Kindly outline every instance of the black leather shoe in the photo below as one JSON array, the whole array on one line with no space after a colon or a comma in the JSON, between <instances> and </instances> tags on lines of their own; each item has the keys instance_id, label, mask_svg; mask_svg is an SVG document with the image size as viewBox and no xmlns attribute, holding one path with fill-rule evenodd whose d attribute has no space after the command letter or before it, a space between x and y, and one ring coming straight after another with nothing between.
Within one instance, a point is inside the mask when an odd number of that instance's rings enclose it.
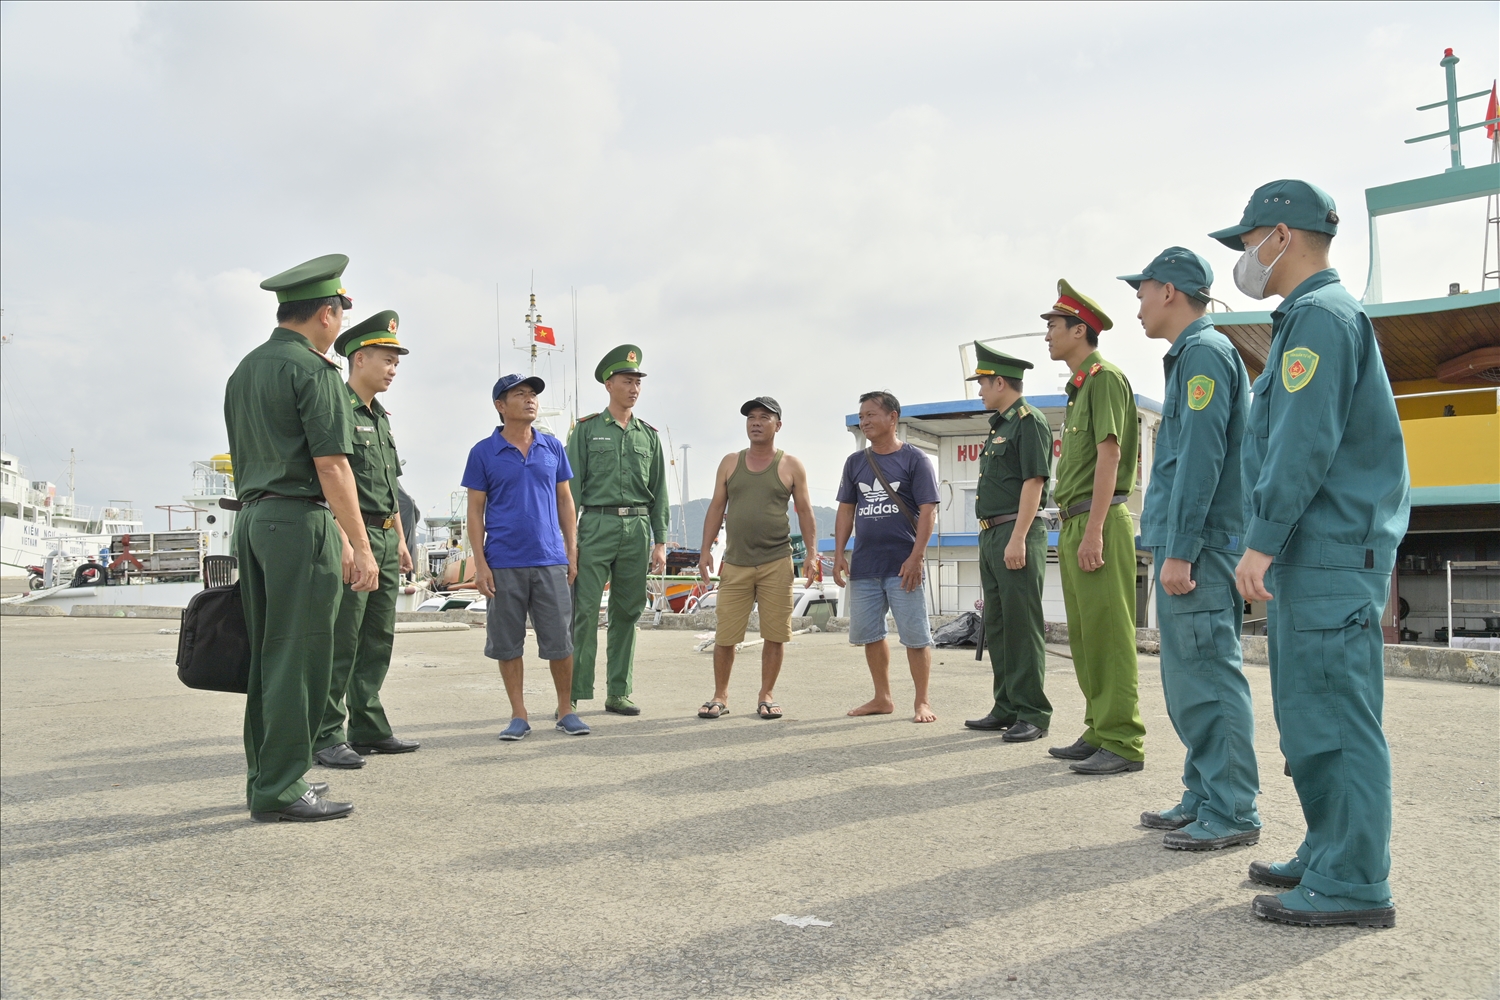
<instances>
[{"instance_id":1,"label":"black leather shoe","mask_svg":"<svg viewBox=\"0 0 1500 1000\"><path fill-rule=\"evenodd\" d=\"M1293 877L1274 873L1271 863L1260 861L1251 861L1248 874L1250 879L1261 884L1283 889L1296 888L1300 883L1300 877Z\"/></svg>"},{"instance_id":2,"label":"black leather shoe","mask_svg":"<svg viewBox=\"0 0 1500 1000\"><path fill-rule=\"evenodd\" d=\"M1048 750L1049 755L1060 759L1081 761L1092 757L1098 749L1080 737L1074 744L1066 747L1053 747Z\"/></svg>"},{"instance_id":3,"label":"black leather shoe","mask_svg":"<svg viewBox=\"0 0 1500 1000\"><path fill-rule=\"evenodd\" d=\"M393 736L374 743L349 743L350 748L357 754L366 755L375 753L390 754L406 753L416 751L420 746L419 741L404 740Z\"/></svg>"},{"instance_id":4,"label":"black leather shoe","mask_svg":"<svg viewBox=\"0 0 1500 1000\"><path fill-rule=\"evenodd\" d=\"M323 766L342 769L355 769L364 767L367 761L355 752L347 743L341 743L315 752L313 756L316 763Z\"/></svg>"},{"instance_id":5,"label":"black leather shoe","mask_svg":"<svg viewBox=\"0 0 1500 1000\"><path fill-rule=\"evenodd\" d=\"M1163 846L1168 849L1190 851L1212 851L1234 846L1258 844L1260 834L1260 829L1240 832L1221 837L1211 838L1196 838L1181 830L1172 831L1165 834L1163 840Z\"/></svg>"},{"instance_id":6,"label":"black leather shoe","mask_svg":"<svg viewBox=\"0 0 1500 1000\"><path fill-rule=\"evenodd\" d=\"M1003 742L1027 742L1039 739L1047 734L1047 730L1038 727L1026 721L1018 721L1008 729L1002 738Z\"/></svg>"},{"instance_id":7,"label":"black leather shoe","mask_svg":"<svg viewBox=\"0 0 1500 1000\"><path fill-rule=\"evenodd\" d=\"M1076 761L1068 766L1074 772L1087 775L1105 775L1141 771L1144 767L1144 761L1131 761L1101 748L1086 760Z\"/></svg>"},{"instance_id":8,"label":"black leather shoe","mask_svg":"<svg viewBox=\"0 0 1500 1000\"><path fill-rule=\"evenodd\" d=\"M992 714L987 714L984 718L972 720L966 720L963 725L970 730L983 731L1006 731L1014 725L1014 721L1004 721L997 718Z\"/></svg>"},{"instance_id":9,"label":"black leather shoe","mask_svg":"<svg viewBox=\"0 0 1500 1000\"><path fill-rule=\"evenodd\" d=\"M1180 814L1169 816L1165 813L1175 813L1175 809L1162 812L1142 812L1140 819L1141 825L1149 829L1168 830L1177 830L1188 825L1196 820L1195 816Z\"/></svg>"},{"instance_id":10,"label":"black leather shoe","mask_svg":"<svg viewBox=\"0 0 1500 1000\"><path fill-rule=\"evenodd\" d=\"M282 810L269 812L252 812L252 819L259 822L277 822L281 821L310 822L343 818L349 815L354 809L353 803L334 802L318 797L310 789L303 796Z\"/></svg>"}]
</instances>

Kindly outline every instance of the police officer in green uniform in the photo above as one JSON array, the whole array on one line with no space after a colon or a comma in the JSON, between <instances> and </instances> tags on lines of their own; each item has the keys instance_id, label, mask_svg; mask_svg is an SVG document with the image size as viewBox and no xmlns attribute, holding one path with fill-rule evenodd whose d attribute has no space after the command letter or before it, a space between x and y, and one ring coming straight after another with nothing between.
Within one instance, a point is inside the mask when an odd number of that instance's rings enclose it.
<instances>
[{"instance_id":1,"label":"police officer in green uniform","mask_svg":"<svg viewBox=\"0 0 1500 1000\"><path fill-rule=\"evenodd\" d=\"M1069 768L1082 774L1110 774L1142 770L1144 727L1139 713L1135 621L1136 566L1134 522L1125 504L1134 486L1138 447L1138 415L1131 386L1121 369L1104 359L1097 349L1099 334L1114 325L1095 301L1076 292L1065 279L1058 282L1058 301L1041 317L1047 320L1047 342L1052 359L1065 362L1073 373L1067 384L1068 399L1053 497L1063 520L1057 550L1075 673L1086 701L1084 734L1070 746L1049 749L1050 755L1072 761Z\"/></svg>"},{"instance_id":2,"label":"police officer in green uniform","mask_svg":"<svg viewBox=\"0 0 1500 1000\"><path fill-rule=\"evenodd\" d=\"M345 586L335 626L333 672L321 728L314 746L315 762L335 768L362 768L367 753L405 753L417 750L421 744L394 736L378 694L389 668L393 643L399 574L412 571L412 563L399 514L397 478L401 475L401 464L391 432L388 414L375 395L388 389L402 357L410 352L398 341L399 316L387 309L351 327L335 340L334 351L348 359L349 373L345 397L352 413L354 446L350 461L354 473L362 517L380 573L379 587L368 593Z\"/></svg>"},{"instance_id":3,"label":"police officer in green uniform","mask_svg":"<svg viewBox=\"0 0 1500 1000\"><path fill-rule=\"evenodd\" d=\"M670 524L663 449L656 429L632 414L645 374L640 368L642 351L629 343L610 351L596 367L595 377L609 392L610 402L606 410L583 417L570 434L566 452L575 477L568 482L580 514L578 530L578 572L574 588L574 640L573 703L593 698L599 605L607 582L609 586L606 711L637 716L641 709L631 700L637 622L646 605L648 572L665 572L665 544Z\"/></svg>"},{"instance_id":4,"label":"police officer in green uniform","mask_svg":"<svg viewBox=\"0 0 1500 1000\"><path fill-rule=\"evenodd\" d=\"M1142 826L1164 830L1165 848L1208 851L1258 842L1261 826L1256 804L1258 781L1250 687L1242 671L1240 632L1244 605L1235 591L1234 568L1243 547L1244 524L1241 447L1249 410L1249 379L1236 349L1205 314L1214 275L1207 261L1184 247L1164 249L1142 272L1120 277L1138 291L1139 318L1147 336L1171 344L1164 357L1165 395L1140 527L1142 544L1153 552L1160 645L1161 676L1168 715L1186 749L1181 800L1169 809L1141 814Z\"/></svg>"},{"instance_id":5,"label":"police officer in green uniform","mask_svg":"<svg viewBox=\"0 0 1500 1000\"><path fill-rule=\"evenodd\" d=\"M984 630L993 672L993 706L984 718L965 721L966 728L984 731L1004 731L1005 742L1027 742L1046 736L1053 710L1045 694L1045 648L1042 597L1047 549L1047 529L1035 515L1044 503L1051 462L1052 435L1045 417L1029 405L1021 395L1024 373L1033 363L996 352L975 342L976 368L969 381L977 381L980 398L990 412L990 433L981 454L975 510L979 525L979 561L984 600Z\"/></svg>"},{"instance_id":6,"label":"police officer in green uniform","mask_svg":"<svg viewBox=\"0 0 1500 1000\"><path fill-rule=\"evenodd\" d=\"M361 593L374 590L380 577L360 513L349 457L353 450L351 414L336 365L323 356L341 331L344 310L352 304L340 281L349 258L333 253L266 279L260 286L278 294L277 326L268 340L243 358L225 387L225 420L242 511L233 534L251 659L243 732L248 766L247 802L255 821L313 821L348 816L353 804L328 800L326 783L308 784L302 777L312 764L313 744L321 723L332 671L334 623L344 581ZM341 573L341 527L350 542L352 557Z\"/></svg>"},{"instance_id":7,"label":"police officer in green uniform","mask_svg":"<svg viewBox=\"0 0 1500 1000\"><path fill-rule=\"evenodd\" d=\"M1301 802L1308 831L1293 860L1251 864L1250 878L1289 891L1255 897L1252 912L1266 919L1301 925L1394 926L1389 884L1392 790L1389 751L1383 732L1383 638L1380 624L1396 553L1409 521L1409 482L1403 438L1389 380L1370 320L1328 263L1328 247L1337 230L1337 209L1326 192L1301 180L1277 180L1254 191L1239 224L1210 234L1231 249L1244 251L1234 267L1235 284L1251 298L1283 297L1271 315L1272 337L1265 370L1257 379L1243 454L1249 521L1236 577L1244 598L1266 602L1272 694L1281 747Z\"/></svg>"}]
</instances>

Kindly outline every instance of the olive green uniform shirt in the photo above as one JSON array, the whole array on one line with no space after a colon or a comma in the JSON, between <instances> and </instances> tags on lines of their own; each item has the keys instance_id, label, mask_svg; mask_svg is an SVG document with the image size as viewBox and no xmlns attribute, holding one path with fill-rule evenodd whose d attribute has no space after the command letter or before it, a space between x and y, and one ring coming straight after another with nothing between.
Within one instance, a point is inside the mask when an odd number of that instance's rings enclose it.
<instances>
[{"instance_id":1,"label":"olive green uniform shirt","mask_svg":"<svg viewBox=\"0 0 1500 1000\"><path fill-rule=\"evenodd\" d=\"M575 503L580 507L648 506L653 539L657 543L665 543L668 537L670 513L667 493L664 454L656 429L633 415L627 425L620 425L607 410L581 419L571 432L566 449L575 478L568 481Z\"/></svg>"},{"instance_id":2,"label":"olive green uniform shirt","mask_svg":"<svg viewBox=\"0 0 1500 1000\"><path fill-rule=\"evenodd\" d=\"M267 494L299 498L320 498L322 491L313 458L353 453L352 415L337 366L316 351L305 337L289 329L277 327L268 340L245 357L227 382L224 409L227 435L236 475L236 496L242 501L253 501Z\"/></svg>"},{"instance_id":3,"label":"olive green uniform shirt","mask_svg":"<svg viewBox=\"0 0 1500 1000\"><path fill-rule=\"evenodd\" d=\"M398 512L398 490L397 479L401 474L401 464L391 432L388 413L376 397L366 406L352 387L345 384L352 416L353 446L350 462L356 482L361 510L368 513L389 515Z\"/></svg>"},{"instance_id":4,"label":"olive green uniform shirt","mask_svg":"<svg viewBox=\"0 0 1500 1000\"><path fill-rule=\"evenodd\" d=\"M1022 398L1004 411L990 414L991 432L981 452L979 478L976 494L975 513L977 518L990 518L1018 513L1022 485L1029 479L1050 477L1052 437L1045 417ZM1040 503L1044 507L1047 501L1045 481Z\"/></svg>"},{"instance_id":5,"label":"olive green uniform shirt","mask_svg":"<svg viewBox=\"0 0 1500 1000\"><path fill-rule=\"evenodd\" d=\"M1082 367L1067 383L1066 391L1069 398L1062 434L1062 447L1057 469L1053 500L1059 507L1066 508L1091 497L1098 454L1097 445L1113 434L1120 446L1120 458L1114 492L1127 495L1134 488L1138 458L1139 419L1132 389L1123 372L1095 351L1085 361Z\"/></svg>"}]
</instances>

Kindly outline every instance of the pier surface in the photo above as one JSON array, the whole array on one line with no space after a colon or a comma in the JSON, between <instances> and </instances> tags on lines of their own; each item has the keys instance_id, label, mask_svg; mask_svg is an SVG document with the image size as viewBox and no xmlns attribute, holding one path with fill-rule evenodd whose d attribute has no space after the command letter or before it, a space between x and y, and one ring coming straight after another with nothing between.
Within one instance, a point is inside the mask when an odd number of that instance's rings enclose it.
<instances>
[{"instance_id":1,"label":"pier surface","mask_svg":"<svg viewBox=\"0 0 1500 1000\"><path fill-rule=\"evenodd\" d=\"M417 754L372 758L363 771L314 771L358 807L349 820L311 824L253 824L243 806L242 697L186 690L174 677L175 638L156 621L9 617L0 622L0 925L3 997L1023 997L1492 997L1500 995L1500 689L1484 686L1388 678L1385 720L1395 763L1394 930L1298 929L1253 919L1247 863L1290 857L1302 837L1300 810L1277 749L1266 668L1246 667L1256 700L1264 830L1260 846L1201 855L1165 851L1137 817L1176 801L1183 753L1165 713L1155 658L1141 657L1142 713L1148 727L1146 770L1134 775L1083 779L1044 753L1081 732L1082 704L1068 658L1049 655L1048 691L1057 709L1050 739L1014 746L960 727L988 709L989 675L968 650L936 650L932 692L938 723L914 726L907 714L855 720L842 713L870 696L862 654L840 634L802 635L789 648L777 696L788 715L777 723L754 718L759 652L741 652L726 719L700 722L694 711L712 693L710 656L694 652L691 632L642 632L637 657L637 720L604 714L601 700L580 706L594 735L570 738L551 730L550 681L527 649L532 736L519 744L495 741L509 714L494 662L483 659L481 631L400 634L385 699L398 734L424 742ZM910 682L898 647L891 659L899 710L909 707ZM815 917L833 926L789 927L778 916Z\"/></svg>"}]
</instances>

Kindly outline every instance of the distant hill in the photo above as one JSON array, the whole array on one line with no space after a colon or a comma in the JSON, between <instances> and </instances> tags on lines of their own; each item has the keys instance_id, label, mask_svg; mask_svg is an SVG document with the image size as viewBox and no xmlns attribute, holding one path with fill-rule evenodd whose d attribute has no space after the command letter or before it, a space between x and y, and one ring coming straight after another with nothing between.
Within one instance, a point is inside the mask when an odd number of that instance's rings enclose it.
<instances>
[{"instance_id":1,"label":"distant hill","mask_svg":"<svg viewBox=\"0 0 1500 1000\"><path fill-rule=\"evenodd\" d=\"M689 500L686 511L688 548L696 548L700 545L709 502L707 498ZM835 528L836 508L816 506L813 508L817 522L819 538L832 537ZM671 505L671 533L674 540L681 541L683 537L683 509L681 505ZM789 509L793 534L800 534L795 512Z\"/></svg>"}]
</instances>

